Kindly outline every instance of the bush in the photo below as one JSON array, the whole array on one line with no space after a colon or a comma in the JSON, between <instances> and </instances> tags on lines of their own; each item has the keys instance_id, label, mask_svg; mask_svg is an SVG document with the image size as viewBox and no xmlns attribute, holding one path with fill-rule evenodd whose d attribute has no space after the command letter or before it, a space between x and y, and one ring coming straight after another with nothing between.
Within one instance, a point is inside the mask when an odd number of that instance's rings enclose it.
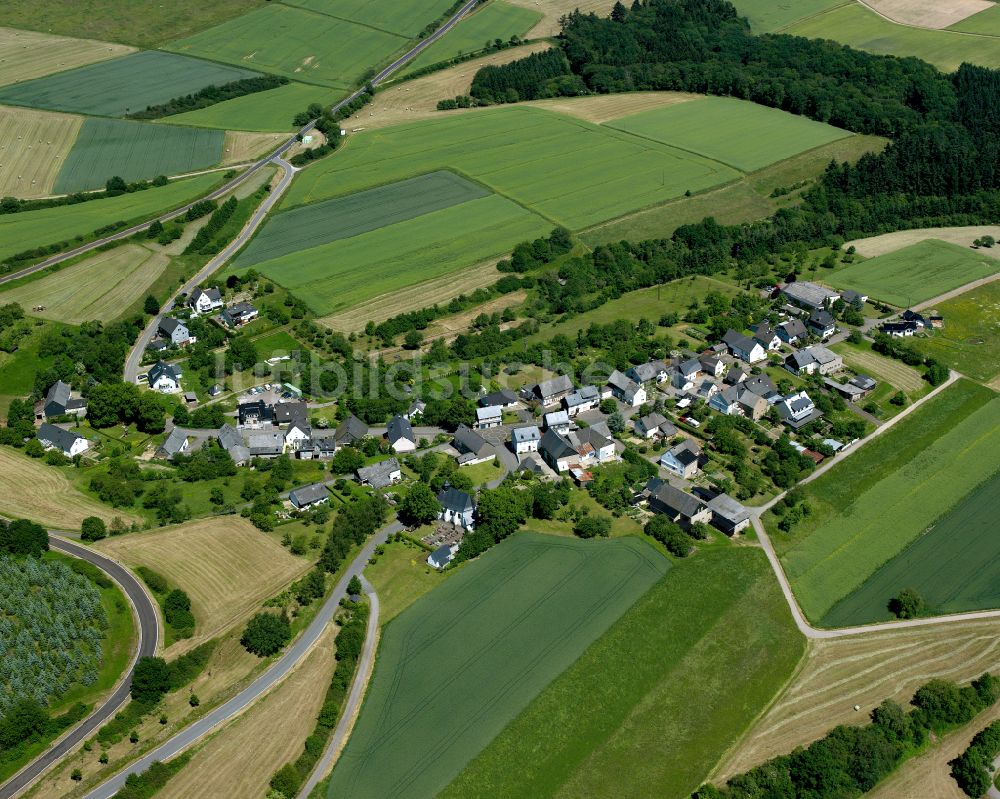
<instances>
[{"instance_id":1,"label":"bush","mask_svg":"<svg viewBox=\"0 0 1000 799\"><path fill-rule=\"evenodd\" d=\"M152 592L159 594L166 593L169 589L169 585L165 577L145 566L137 566L136 571Z\"/></svg>"},{"instance_id":2,"label":"bush","mask_svg":"<svg viewBox=\"0 0 1000 799\"><path fill-rule=\"evenodd\" d=\"M164 658L147 656L139 659L134 670L131 688L131 696L136 702L151 705L159 701L162 696L170 690L170 670Z\"/></svg>"},{"instance_id":3,"label":"bush","mask_svg":"<svg viewBox=\"0 0 1000 799\"><path fill-rule=\"evenodd\" d=\"M81 539L87 542L91 542L100 540L106 537L107 533L106 527L104 521L98 517L86 517L81 524Z\"/></svg>"},{"instance_id":4,"label":"bush","mask_svg":"<svg viewBox=\"0 0 1000 799\"><path fill-rule=\"evenodd\" d=\"M578 536L582 538L607 537L610 535L611 525L611 518L607 516L587 515L580 519L573 527L573 532Z\"/></svg>"},{"instance_id":5,"label":"bush","mask_svg":"<svg viewBox=\"0 0 1000 799\"><path fill-rule=\"evenodd\" d=\"M277 615L269 613L258 613L249 621L241 639L241 643L248 651L261 657L266 657L274 654L281 650L291 639L291 631L289 622L285 614Z\"/></svg>"}]
</instances>

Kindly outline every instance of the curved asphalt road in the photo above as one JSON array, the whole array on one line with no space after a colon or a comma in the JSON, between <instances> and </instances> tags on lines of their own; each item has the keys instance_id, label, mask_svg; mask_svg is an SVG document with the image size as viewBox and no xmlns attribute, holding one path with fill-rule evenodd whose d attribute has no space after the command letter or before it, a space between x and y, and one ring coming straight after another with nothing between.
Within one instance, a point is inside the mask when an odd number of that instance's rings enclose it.
<instances>
[{"instance_id":1,"label":"curved asphalt road","mask_svg":"<svg viewBox=\"0 0 1000 799\"><path fill-rule=\"evenodd\" d=\"M122 590L131 605L138 624L139 642L136 653L126 674L120 681L111 695L85 719L62 736L41 755L0 786L0 799L9 799L16 796L89 736L119 709L127 699L130 691L132 671L139 657L154 655L156 650L159 632L157 611L149 595L139 581L120 564L86 547L49 533L49 543L51 548L88 562L100 569Z\"/></svg>"},{"instance_id":2,"label":"curved asphalt road","mask_svg":"<svg viewBox=\"0 0 1000 799\"><path fill-rule=\"evenodd\" d=\"M300 660L306 656L335 615L340 601L347 594L347 585L352 575L360 575L377 546L383 544L389 536L404 529L398 522L392 522L373 535L366 543L345 572L315 618L301 635L272 666L241 692L129 765L107 781L85 795L85 799L110 799L123 785L128 775L145 771L155 761L168 761L199 740L219 725L238 715L290 673ZM366 648L370 646L366 637Z\"/></svg>"}]
</instances>

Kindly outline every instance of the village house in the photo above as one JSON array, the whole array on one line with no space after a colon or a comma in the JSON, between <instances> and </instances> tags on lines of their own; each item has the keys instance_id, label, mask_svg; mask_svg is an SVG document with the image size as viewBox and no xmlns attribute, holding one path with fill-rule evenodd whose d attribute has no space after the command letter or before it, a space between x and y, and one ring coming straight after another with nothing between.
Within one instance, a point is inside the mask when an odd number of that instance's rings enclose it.
<instances>
[{"instance_id":1,"label":"village house","mask_svg":"<svg viewBox=\"0 0 1000 799\"><path fill-rule=\"evenodd\" d=\"M580 388L572 392L563 398L564 407L569 417L572 418L583 412L592 410L598 407L600 400L600 392L594 385L588 385Z\"/></svg>"},{"instance_id":2,"label":"village house","mask_svg":"<svg viewBox=\"0 0 1000 799\"><path fill-rule=\"evenodd\" d=\"M732 536L749 526L751 514L747 508L725 493L720 493L706 503L712 514L711 523L727 535Z\"/></svg>"},{"instance_id":3,"label":"village house","mask_svg":"<svg viewBox=\"0 0 1000 799\"><path fill-rule=\"evenodd\" d=\"M308 425L296 422L290 425L284 435L285 452L299 453L303 448L308 446L311 439L311 429Z\"/></svg>"},{"instance_id":4,"label":"village house","mask_svg":"<svg viewBox=\"0 0 1000 799\"><path fill-rule=\"evenodd\" d=\"M701 448L695 439L686 439L663 454L659 463L670 472L686 479L691 479L698 473Z\"/></svg>"},{"instance_id":5,"label":"village house","mask_svg":"<svg viewBox=\"0 0 1000 799\"><path fill-rule=\"evenodd\" d=\"M252 430L248 435L247 439L249 452L252 457L271 459L284 454L285 448L285 440L284 435L281 431L273 429L265 430Z\"/></svg>"},{"instance_id":6,"label":"village house","mask_svg":"<svg viewBox=\"0 0 1000 799\"><path fill-rule=\"evenodd\" d=\"M668 380L670 370L667 364L663 360L657 359L630 368L625 374L632 380L640 384L654 383L661 384Z\"/></svg>"},{"instance_id":7,"label":"village house","mask_svg":"<svg viewBox=\"0 0 1000 799\"><path fill-rule=\"evenodd\" d=\"M335 431L334 437L338 446L355 446L360 445L363 439L367 437L369 431L368 426L354 415L352 413L342 421Z\"/></svg>"},{"instance_id":8,"label":"village house","mask_svg":"<svg viewBox=\"0 0 1000 799\"><path fill-rule=\"evenodd\" d=\"M469 493L447 486L438 493L437 498L441 508L438 519L469 531L474 530L474 523L475 505L473 497Z\"/></svg>"},{"instance_id":9,"label":"village house","mask_svg":"<svg viewBox=\"0 0 1000 799\"><path fill-rule=\"evenodd\" d=\"M792 429L797 430L822 417L822 412L816 408L814 403L805 391L801 391L789 395L781 400L776 406L782 421Z\"/></svg>"},{"instance_id":10,"label":"village house","mask_svg":"<svg viewBox=\"0 0 1000 799\"><path fill-rule=\"evenodd\" d=\"M679 489L664 481L654 477L648 486L649 494L648 504L650 509L666 516L672 521L686 528L690 528L695 523L710 523L712 513L706 504L696 497Z\"/></svg>"},{"instance_id":11,"label":"village house","mask_svg":"<svg viewBox=\"0 0 1000 799\"><path fill-rule=\"evenodd\" d=\"M572 466L586 467L591 465L609 462L616 458L614 442L593 428L586 428L566 435L561 434L552 429L547 430L540 441L539 451L548 465L558 473L569 471Z\"/></svg>"},{"instance_id":12,"label":"village house","mask_svg":"<svg viewBox=\"0 0 1000 799\"><path fill-rule=\"evenodd\" d=\"M868 295L865 295L853 290L841 290L839 293L840 298L844 303L859 310L868 299Z\"/></svg>"},{"instance_id":13,"label":"village house","mask_svg":"<svg viewBox=\"0 0 1000 799\"><path fill-rule=\"evenodd\" d=\"M702 372L707 376L715 379L722 377L726 370L726 364L716 355L703 354L698 359Z\"/></svg>"},{"instance_id":14,"label":"village house","mask_svg":"<svg viewBox=\"0 0 1000 799\"><path fill-rule=\"evenodd\" d=\"M677 433L677 428L667 420L665 416L657 412L653 412L637 419L634 426L635 434L639 437L645 439L651 439L657 436L669 438Z\"/></svg>"},{"instance_id":15,"label":"village house","mask_svg":"<svg viewBox=\"0 0 1000 799\"><path fill-rule=\"evenodd\" d=\"M833 335L836 331L836 322L832 314L824 310L816 310L811 313L806 324L809 331L818 337L825 339Z\"/></svg>"},{"instance_id":16,"label":"village house","mask_svg":"<svg viewBox=\"0 0 1000 799\"><path fill-rule=\"evenodd\" d=\"M480 407L476 409L476 416L475 429L487 429L502 426L502 415L503 411L501 406L496 405L494 406Z\"/></svg>"},{"instance_id":17,"label":"village house","mask_svg":"<svg viewBox=\"0 0 1000 799\"><path fill-rule=\"evenodd\" d=\"M478 403L479 407L499 406L503 409L508 410L515 408L519 402L517 395L510 389L504 388L499 390L485 395L479 398Z\"/></svg>"},{"instance_id":18,"label":"village house","mask_svg":"<svg viewBox=\"0 0 1000 799\"><path fill-rule=\"evenodd\" d=\"M747 379L747 373L739 366L732 366L726 374L724 379L724 383L729 386L736 385Z\"/></svg>"},{"instance_id":19,"label":"village house","mask_svg":"<svg viewBox=\"0 0 1000 799\"><path fill-rule=\"evenodd\" d=\"M158 331L171 346L182 346L195 343L197 339L190 336L188 327L181 321L172 317L164 317L160 319L158 326Z\"/></svg>"},{"instance_id":20,"label":"village house","mask_svg":"<svg viewBox=\"0 0 1000 799\"><path fill-rule=\"evenodd\" d=\"M721 339L733 356L751 365L766 359L766 350L760 343L749 337L730 328Z\"/></svg>"},{"instance_id":21,"label":"village house","mask_svg":"<svg viewBox=\"0 0 1000 799\"><path fill-rule=\"evenodd\" d=\"M324 460L332 458L336 454L337 445L333 432L329 432L322 435L313 435L306 441L302 442L297 451L298 458L305 460Z\"/></svg>"},{"instance_id":22,"label":"village house","mask_svg":"<svg viewBox=\"0 0 1000 799\"><path fill-rule=\"evenodd\" d=\"M611 390L613 396L630 407L637 407L645 403L647 398L646 391L640 384L629 378L618 370L614 370L609 377L607 383Z\"/></svg>"},{"instance_id":23,"label":"village house","mask_svg":"<svg viewBox=\"0 0 1000 799\"><path fill-rule=\"evenodd\" d=\"M778 325L776 332L780 340L788 344L794 345L808 338L808 332L804 323L799 319L790 319Z\"/></svg>"},{"instance_id":24,"label":"village house","mask_svg":"<svg viewBox=\"0 0 1000 799\"><path fill-rule=\"evenodd\" d=\"M573 384L571 379L565 375L560 375L556 377L539 383L529 389L529 394L539 401L544 406L548 406L553 405L559 402L568 394L573 390Z\"/></svg>"},{"instance_id":25,"label":"village house","mask_svg":"<svg viewBox=\"0 0 1000 799\"><path fill-rule=\"evenodd\" d=\"M148 374L148 384L151 389L159 391L163 393L174 393L180 391L181 386L180 382L182 374L179 366L172 365L160 360L150 370Z\"/></svg>"},{"instance_id":26,"label":"village house","mask_svg":"<svg viewBox=\"0 0 1000 799\"><path fill-rule=\"evenodd\" d=\"M778 335L775 329L767 322L761 322L752 328L754 334L754 338L766 351L775 351L780 350L782 340Z\"/></svg>"},{"instance_id":27,"label":"village house","mask_svg":"<svg viewBox=\"0 0 1000 799\"><path fill-rule=\"evenodd\" d=\"M785 285L780 292L793 304L808 310L817 309L825 309L841 298L838 293L814 283L803 281L796 281Z\"/></svg>"},{"instance_id":28,"label":"village house","mask_svg":"<svg viewBox=\"0 0 1000 799\"><path fill-rule=\"evenodd\" d=\"M402 416L396 415L390 421L387 427L386 437L390 446L395 453L413 452L416 448L416 439L409 421Z\"/></svg>"},{"instance_id":29,"label":"village house","mask_svg":"<svg viewBox=\"0 0 1000 799\"><path fill-rule=\"evenodd\" d=\"M441 570L454 560L455 556L459 550L459 544L446 544L441 546L428 555L426 563L436 569Z\"/></svg>"},{"instance_id":30,"label":"village house","mask_svg":"<svg viewBox=\"0 0 1000 799\"><path fill-rule=\"evenodd\" d=\"M304 425L308 425L308 404L304 401L295 401L291 402L280 402L273 406L273 419L275 424L282 425L288 425L293 424Z\"/></svg>"},{"instance_id":31,"label":"village house","mask_svg":"<svg viewBox=\"0 0 1000 799\"><path fill-rule=\"evenodd\" d=\"M570 421L568 412L564 410L549 412L543 416L543 427L546 429L553 429L557 432L564 435L570 430Z\"/></svg>"},{"instance_id":32,"label":"village house","mask_svg":"<svg viewBox=\"0 0 1000 799\"><path fill-rule=\"evenodd\" d=\"M726 415L738 415L747 417L757 421L765 415L769 407L768 403L764 398L747 388L742 384L731 386L712 397L709 403L710 407Z\"/></svg>"},{"instance_id":33,"label":"village house","mask_svg":"<svg viewBox=\"0 0 1000 799\"><path fill-rule=\"evenodd\" d=\"M223 307L223 303L221 294L218 288L211 288L205 289L197 288L191 295L189 299L189 306L195 314L201 314L208 313Z\"/></svg>"},{"instance_id":34,"label":"village house","mask_svg":"<svg viewBox=\"0 0 1000 799\"><path fill-rule=\"evenodd\" d=\"M881 332L892 337L910 337L917 333L923 327L914 321L904 321L902 322L885 322L880 327Z\"/></svg>"},{"instance_id":35,"label":"village house","mask_svg":"<svg viewBox=\"0 0 1000 799\"><path fill-rule=\"evenodd\" d=\"M329 493L326 487L323 483L316 483L292 490L289 494L289 499L291 503L296 509L303 510L329 501Z\"/></svg>"},{"instance_id":36,"label":"village house","mask_svg":"<svg viewBox=\"0 0 1000 799\"><path fill-rule=\"evenodd\" d=\"M189 440L187 435L179 428L175 427L156 451L156 456L169 459L178 454L185 454L189 449Z\"/></svg>"},{"instance_id":37,"label":"village house","mask_svg":"<svg viewBox=\"0 0 1000 799\"><path fill-rule=\"evenodd\" d=\"M241 466L251 459L250 452L241 434L236 428L229 424L224 424L219 430L217 434L217 438L220 445L231 457L235 465Z\"/></svg>"},{"instance_id":38,"label":"village house","mask_svg":"<svg viewBox=\"0 0 1000 799\"><path fill-rule=\"evenodd\" d=\"M89 449L90 441L74 431L63 429L47 422L40 425L36 433L36 437L46 450L57 450L67 457L72 457L81 454Z\"/></svg>"},{"instance_id":39,"label":"village house","mask_svg":"<svg viewBox=\"0 0 1000 799\"><path fill-rule=\"evenodd\" d=\"M772 380L765 374L749 376L743 383L743 387L762 397L771 405L775 404L780 401L781 396Z\"/></svg>"},{"instance_id":40,"label":"village house","mask_svg":"<svg viewBox=\"0 0 1000 799\"><path fill-rule=\"evenodd\" d=\"M268 405L261 399L252 401L242 402L237 407L237 422L239 427L244 428L258 428L265 424L271 424L274 420L274 410L273 406Z\"/></svg>"},{"instance_id":41,"label":"village house","mask_svg":"<svg viewBox=\"0 0 1000 799\"><path fill-rule=\"evenodd\" d=\"M710 379L706 378L700 384L697 391L697 397L707 403L715 394L719 392L719 387Z\"/></svg>"},{"instance_id":42,"label":"village house","mask_svg":"<svg viewBox=\"0 0 1000 799\"><path fill-rule=\"evenodd\" d=\"M401 468L396 458L390 458L359 469L356 473L360 483L376 489L382 489L399 482L402 478Z\"/></svg>"},{"instance_id":43,"label":"village house","mask_svg":"<svg viewBox=\"0 0 1000 799\"><path fill-rule=\"evenodd\" d=\"M828 378L823 381L827 388L838 393L845 399L853 403L859 402L868 396L877 386L877 382L870 377L863 375L857 375L846 383L840 383L834 380Z\"/></svg>"},{"instance_id":44,"label":"village house","mask_svg":"<svg viewBox=\"0 0 1000 799\"><path fill-rule=\"evenodd\" d=\"M679 363L673 377L673 383L674 387L682 391L689 391L693 389L697 380L702 377L702 369L700 361L696 359L690 359Z\"/></svg>"},{"instance_id":45,"label":"village house","mask_svg":"<svg viewBox=\"0 0 1000 799\"><path fill-rule=\"evenodd\" d=\"M784 364L786 369L799 376L817 373L824 376L834 373L843 369L843 362L842 357L824 346L817 344L795 352L787 357Z\"/></svg>"},{"instance_id":46,"label":"village house","mask_svg":"<svg viewBox=\"0 0 1000 799\"><path fill-rule=\"evenodd\" d=\"M426 402L415 398L411 403L404 417L408 419L412 423L423 416L426 406Z\"/></svg>"},{"instance_id":47,"label":"village house","mask_svg":"<svg viewBox=\"0 0 1000 799\"><path fill-rule=\"evenodd\" d=\"M68 415L72 415L81 418L86 415L87 407L87 401L78 396L74 397L71 386L58 379L48 390L44 398L36 405L35 412L36 418L49 418Z\"/></svg>"},{"instance_id":48,"label":"village house","mask_svg":"<svg viewBox=\"0 0 1000 799\"><path fill-rule=\"evenodd\" d=\"M527 427L515 428L511 433L511 441L513 452L519 456L528 453L537 452L541 436L541 432L537 426L525 426Z\"/></svg>"},{"instance_id":49,"label":"village house","mask_svg":"<svg viewBox=\"0 0 1000 799\"><path fill-rule=\"evenodd\" d=\"M460 424L454 433L453 446L460 453L457 462L460 466L467 465L473 465L487 461L495 457L495 450L488 442L464 424Z\"/></svg>"},{"instance_id":50,"label":"village house","mask_svg":"<svg viewBox=\"0 0 1000 799\"><path fill-rule=\"evenodd\" d=\"M237 328L249 323L258 317L259 313L258 308L247 302L239 302L224 308L222 312L223 321L231 328Z\"/></svg>"}]
</instances>

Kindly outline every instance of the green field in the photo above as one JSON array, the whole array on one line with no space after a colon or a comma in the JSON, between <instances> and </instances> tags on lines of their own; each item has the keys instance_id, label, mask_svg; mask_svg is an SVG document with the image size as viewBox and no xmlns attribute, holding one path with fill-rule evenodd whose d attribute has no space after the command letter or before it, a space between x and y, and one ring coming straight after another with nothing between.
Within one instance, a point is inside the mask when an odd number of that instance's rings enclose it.
<instances>
[{"instance_id":1,"label":"green field","mask_svg":"<svg viewBox=\"0 0 1000 799\"><path fill-rule=\"evenodd\" d=\"M490 196L490 191L448 171L440 171L339 198L296 208L274 216L236 260L237 267L246 267L304 250L362 234L475 199Z\"/></svg>"},{"instance_id":2,"label":"green field","mask_svg":"<svg viewBox=\"0 0 1000 799\"><path fill-rule=\"evenodd\" d=\"M0 102L17 105L60 111L115 117L125 116L129 111L143 110L149 105L164 103L173 98L195 92L211 84L222 84L253 76L259 73L207 61L156 51L145 51L115 59L0 88Z\"/></svg>"},{"instance_id":3,"label":"green field","mask_svg":"<svg viewBox=\"0 0 1000 799\"><path fill-rule=\"evenodd\" d=\"M915 343L923 351L960 372L977 380L989 381L1000 375L1000 280L980 287L940 304L937 309L945 318L944 327L933 331L930 337L920 339Z\"/></svg>"},{"instance_id":4,"label":"green field","mask_svg":"<svg viewBox=\"0 0 1000 799\"><path fill-rule=\"evenodd\" d=\"M887 602L903 588L915 588L924 599L929 613L954 613L1000 607L1000 536L996 536L996 510L1000 505L1000 471L970 493L933 525L931 529L877 571L860 587L835 605L823 619L823 625L832 627L871 623L888 619Z\"/></svg>"},{"instance_id":5,"label":"green field","mask_svg":"<svg viewBox=\"0 0 1000 799\"><path fill-rule=\"evenodd\" d=\"M734 4L740 14L747 17L755 33L766 33L778 31L800 20L854 0L735 0Z\"/></svg>"},{"instance_id":6,"label":"green field","mask_svg":"<svg viewBox=\"0 0 1000 799\"><path fill-rule=\"evenodd\" d=\"M489 744L441 795L439 799L465 799L469 797L531 797L535 799L576 799L580 797L658 797L662 799L686 799L787 681L805 650L805 640L796 630L763 553L745 547L702 552L677 565Z\"/></svg>"},{"instance_id":7,"label":"green field","mask_svg":"<svg viewBox=\"0 0 1000 799\"><path fill-rule=\"evenodd\" d=\"M830 275L828 281L837 288L853 289L881 301L900 307L905 307L931 299L941 294L1000 271L1000 262L968 248L934 239L929 239L888 254L855 263Z\"/></svg>"},{"instance_id":8,"label":"green field","mask_svg":"<svg viewBox=\"0 0 1000 799\"><path fill-rule=\"evenodd\" d=\"M551 225L540 217L501 196L490 195L351 237L256 264L252 267L301 297L316 314L328 314L388 292L449 273L507 252L518 242L534 238L549 231ZM231 271L245 271L250 267L238 266Z\"/></svg>"},{"instance_id":9,"label":"green field","mask_svg":"<svg viewBox=\"0 0 1000 799\"><path fill-rule=\"evenodd\" d=\"M954 25L950 26L950 30L970 33L974 33L992 36L1000 36L1000 6L995 5L969 17Z\"/></svg>"},{"instance_id":10,"label":"green field","mask_svg":"<svg viewBox=\"0 0 1000 799\"><path fill-rule=\"evenodd\" d=\"M314 165L297 177L283 203L286 208L342 195L435 170L451 169L467 176L569 228L578 229L700 189L737 179L739 173L724 165L672 147L567 116L532 107L508 106L465 115L448 117L360 133L349 138L348 144L337 156Z\"/></svg>"},{"instance_id":11,"label":"green field","mask_svg":"<svg viewBox=\"0 0 1000 799\"><path fill-rule=\"evenodd\" d=\"M850 136L849 132L799 116L746 101L729 98L707 97L698 100L650 110L607 123L611 127L649 139L688 150L748 172L757 170L805 151Z\"/></svg>"},{"instance_id":12,"label":"green field","mask_svg":"<svg viewBox=\"0 0 1000 799\"><path fill-rule=\"evenodd\" d=\"M461 21L453 30L421 52L406 68L404 74L465 54L482 50L487 43L497 39L507 41L513 36L524 36L544 15L540 12L506 3L501 0L495 0Z\"/></svg>"},{"instance_id":13,"label":"green field","mask_svg":"<svg viewBox=\"0 0 1000 799\"><path fill-rule=\"evenodd\" d=\"M887 432L804 488L813 512L788 535L774 533L775 544L803 611L813 620L822 620L835 603L856 589L882 565L900 553L930 525L1000 467L1000 402L991 391L966 380L949 388Z\"/></svg>"},{"instance_id":14,"label":"green field","mask_svg":"<svg viewBox=\"0 0 1000 799\"><path fill-rule=\"evenodd\" d=\"M410 2L377 3L370 0L284 0L287 5L296 6L411 38L415 38L427 25L441 17L452 6L452 0L430 0L430 2Z\"/></svg>"},{"instance_id":15,"label":"green field","mask_svg":"<svg viewBox=\"0 0 1000 799\"><path fill-rule=\"evenodd\" d=\"M407 44L407 38L300 8L277 4L272 4L167 46L175 52L204 57L287 76L304 82L345 89L355 85L365 70L381 62Z\"/></svg>"},{"instance_id":16,"label":"green field","mask_svg":"<svg viewBox=\"0 0 1000 799\"><path fill-rule=\"evenodd\" d=\"M333 772L328 795L373 799L433 797L556 677L566 669L666 572L669 562L637 538L597 542L519 534L480 557L405 610L385 628L372 680L358 722Z\"/></svg>"},{"instance_id":17,"label":"green field","mask_svg":"<svg viewBox=\"0 0 1000 799\"><path fill-rule=\"evenodd\" d=\"M173 182L165 186L134 193L77 204L10 214L0 215L0 259L33 248L56 243L92 233L96 229L118 221L145 219L157 213L168 211L202 195L219 182L219 177L212 173Z\"/></svg>"},{"instance_id":18,"label":"green field","mask_svg":"<svg viewBox=\"0 0 1000 799\"><path fill-rule=\"evenodd\" d=\"M246 95L201 109L168 117L163 121L171 124L234 130L259 131L293 131L292 121L296 114L304 110L312 103L331 105L343 96L343 91L317 86L293 82L277 88Z\"/></svg>"},{"instance_id":19,"label":"green field","mask_svg":"<svg viewBox=\"0 0 1000 799\"><path fill-rule=\"evenodd\" d=\"M222 157L224 134L219 131L150 124L123 120L88 118L84 124L55 182L55 193L67 193L103 187L110 177L119 176L129 182L164 175L175 175L210 167L219 163Z\"/></svg>"},{"instance_id":20,"label":"green field","mask_svg":"<svg viewBox=\"0 0 1000 799\"><path fill-rule=\"evenodd\" d=\"M931 30L901 25L887 21L859 3L853 2L786 27L782 32L805 37L831 39L853 47L875 53L902 56L914 56L933 64L943 71L955 71L963 61L994 68L1000 67L1000 38L971 36L947 30Z\"/></svg>"},{"instance_id":21,"label":"green field","mask_svg":"<svg viewBox=\"0 0 1000 799\"><path fill-rule=\"evenodd\" d=\"M263 361L278 355L286 355L295 350L304 350L304 346L288 332L284 330L276 330L265 334L253 340L259 359Z\"/></svg>"}]
</instances>

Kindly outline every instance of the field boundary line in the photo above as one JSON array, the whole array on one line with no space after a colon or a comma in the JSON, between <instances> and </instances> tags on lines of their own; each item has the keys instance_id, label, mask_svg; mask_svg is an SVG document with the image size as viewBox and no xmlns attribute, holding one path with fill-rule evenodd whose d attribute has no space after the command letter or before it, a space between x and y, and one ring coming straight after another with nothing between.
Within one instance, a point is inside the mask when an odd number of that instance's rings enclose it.
<instances>
[{"instance_id":1,"label":"field boundary line","mask_svg":"<svg viewBox=\"0 0 1000 799\"><path fill-rule=\"evenodd\" d=\"M319 10L286 2L283 0L279 0L278 5L293 9L326 17L389 35L411 41L415 38L410 36L392 31L367 23Z\"/></svg>"},{"instance_id":2,"label":"field boundary line","mask_svg":"<svg viewBox=\"0 0 1000 799\"><path fill-rule=\"evenodd\" d=\"M923 31L934 32L942 32L977 37L995 39L999 37L990 34L968 31L963 31L955 30L949 26L942 28L932 28L911 23L904 22L890 18L880 11L863 0L857 0L858 4L867 10L872 12L884 20L892 24ZM952 24L959 24L976 15L974 14ZM835 9L828 9L831 11Z\"/></svg>"}]
</instances>

